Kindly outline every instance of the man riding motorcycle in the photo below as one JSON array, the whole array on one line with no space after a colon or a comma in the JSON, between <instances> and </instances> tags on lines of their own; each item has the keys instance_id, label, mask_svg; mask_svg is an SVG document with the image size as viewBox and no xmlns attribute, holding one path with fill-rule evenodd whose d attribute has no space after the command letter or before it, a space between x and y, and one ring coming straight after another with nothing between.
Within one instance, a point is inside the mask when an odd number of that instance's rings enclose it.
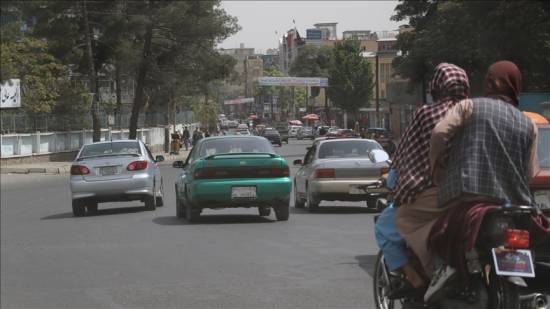
<instances>
[{"instance_id":1,"label":"man riding motorcycle","mask_svg":"<svg viewBox=\"0 0 550 309\"><path fill-rule=\"evenodd\" d=\"M480 225L488 208L495 209L500 205L534 205L528 182L539 170L537 158L537 126L517 109L521 87L521 74L516 65L508 61L499 61L489 67L485 80L486 97L462 101L451 109L443 120L433 129L430 145L430 158L434 182L439 187L438 204L441 209L448 209L453 215L453 227L467 226L473 222L471 216L476 214L480 217L476 222ZM425 301L433 301L439 299L438 293L448 280L454 277L456 269L443 264L435 274L425 296ZM465 252L458 252L457 248L464 248L463 243L469 241L472 248L477 233L468 231L470 237L464 242L465 235L458 235L458 243L454 244L454 255L463 257ZM442 236L434 243L444 246L449 236Z\"/></svg>"},{"instance_id":2,"label":"man riding motorcycle","mask_svg":"<svg viewBox=\"0 0 550 309\"><path fill-rule=\"evenodd\" d=\"M393 290L391 297L396 298L426 286L428 276L420 274L408 258L404 243L399 232L417 254L423 256L424 267L429 275L432 271L430 257L425 242L431 226L426 225L426 221L431 221L438 217L441 210L436 207L436 190L432 183L428 156L431 131L438 122L446 115L447 111L463 99L468 98L469 88L469 83L467 75L464 70L455 65L447 63L442 63L435 67L430 87L430 91L435 103L431 105L424 105L416 113L411 123L408 127L397 149L392 165L392 169L397 175L394 204L382 213L376 225L376 238L383 252L391 271L401 269L409 283ZM422 212L420 216L413 212L415 216L409 215L412 209L418 209ZM401 222L398 221L399 233L396 228L395 219L396 213Z\"/></svg>"}]
</instances>

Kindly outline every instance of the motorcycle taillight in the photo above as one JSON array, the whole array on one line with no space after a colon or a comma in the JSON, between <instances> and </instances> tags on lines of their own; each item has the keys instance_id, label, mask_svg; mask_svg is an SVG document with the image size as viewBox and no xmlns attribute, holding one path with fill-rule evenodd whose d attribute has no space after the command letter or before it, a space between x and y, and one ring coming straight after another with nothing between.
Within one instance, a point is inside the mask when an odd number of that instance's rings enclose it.
<instances>
[{"instance_id":1,"label":"motorcycle taillight","mask_svg":"<svg viewBox=\"0 0 550 309\"><path fill-rule=\"evenodd\" d=\"M528 249L529 247L529 232L526 230L511 229L507 229L505 232L505 247L513 249Z\"/></svg>"}]
</instances>

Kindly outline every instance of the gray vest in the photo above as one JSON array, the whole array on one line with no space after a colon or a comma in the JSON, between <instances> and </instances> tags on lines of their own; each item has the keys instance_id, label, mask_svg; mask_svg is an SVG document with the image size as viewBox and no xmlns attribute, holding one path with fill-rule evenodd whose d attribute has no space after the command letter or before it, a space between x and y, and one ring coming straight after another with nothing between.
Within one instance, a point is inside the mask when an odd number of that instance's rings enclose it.
<instances>
[{"instance_id":1,"label":"gray vest","mask_svg":"<svg viewBox=\"0 0 550 309\"><path fill-rule=\"evenodd\" d=\"M533 140L533 122L512 105L496 99L484 98L473 99L473 113L462 129L457 134L452 141L447 170L440 185L439 198L439 205L443 205L464 193L476 194L494 198L502 202L509 202L513 204L530 205L532 201L528 183L528 175L529 153Z\"/></svg>"}]
</instances>

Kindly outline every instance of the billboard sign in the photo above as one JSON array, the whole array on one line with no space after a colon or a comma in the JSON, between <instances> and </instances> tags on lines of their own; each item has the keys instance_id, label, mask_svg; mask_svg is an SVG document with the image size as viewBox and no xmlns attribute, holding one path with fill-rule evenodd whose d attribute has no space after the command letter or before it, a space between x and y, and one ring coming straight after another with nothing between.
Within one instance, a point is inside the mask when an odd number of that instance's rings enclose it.
<instances>
[{"instance_id":1,"label":"billboard sign","mask_svg":"<svg viewBox=\"0 0 550 309\"><path fill-rule=\"evenodd\" d=\"M322 38L322 31L319 29L307 29L306 32L306 38L309 40L321 40Z\"/></svg>"},{"instance_id":2,"label":"billboard sign","mask_svg":"<svg viewBox=\"0 0 550 309\"><path fill-rule=\"evenodd\" d=\"M238 98L230 100L225 100L224 103L224 105L237 105L241 104L252 103L254 102L254 98Z\"/></svg>"},{"instance_id":3,"label":"billboard sign","mask_svg":"<svg viewBox=\"0 0 550 309\"><path fill-rule=\"evenodd\" d=\"M0 109L7 108L16 108L21 107L21 100L20 83L20 79L10 79L1 84L0 85Z\"/></svg>"},{"instance_id":4,"label":"billboard sign","mask_svg":"<svg viewBox=\"0 0 550 309\"><path fill-rule=\"evenodd\" d=\"M328 78L314 77L259 77L258 80L260 86L307 86L328 87Z\"/></svg>"}]
</instances>

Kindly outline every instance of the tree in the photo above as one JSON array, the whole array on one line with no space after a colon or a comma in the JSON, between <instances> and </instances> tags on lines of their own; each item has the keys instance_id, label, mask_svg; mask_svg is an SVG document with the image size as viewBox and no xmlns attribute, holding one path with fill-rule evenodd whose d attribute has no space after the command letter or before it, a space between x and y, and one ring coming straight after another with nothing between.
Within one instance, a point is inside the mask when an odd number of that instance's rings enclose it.
<instances>
[{"instance_id":1,"label":"tree","mask_svg":"<svg viewBox=\"0 0 550 309\"><path fill-rule=\"evenodd\" d=\"M436 65L441 62L450 62L462 67L468 72L474 93L481 91L482 82L488 65L499 60L511 60L517 64L523 75L524 89L539 90L550 88L550 56L550 4L544 1L413 1L406 0L396 6L396 15L391 18L397 21L408 20L416 28L414 32L400 34L398 38L398 46L403 52L403 56L394 59L394 66L398 74L409 78L414 82L425 82Z\"/></svg>"},{"instance_id":2,"label":"tree","mask_svg":"<svg viewBox=\"0 0 550 309\"><path fill-rule=\"evenodd\" d=\"M338 43L336 45L332 51L332 59L329 71L329 81L328 96L335 105L340 107L352 115L357 115L359 107L366 106L368 101L372 96L374 84L372 70L369 62L361 54L360 41L353 39L349 39Z\"/></svg>"},{"instance_id":3,"label":"tree","mask_svg":"<svg viewBox=\"0 0 550 309\"><path fill-rule=\"evenodd\" d=\"M44 41L31 38L24 38L16 42L2 42L0 46L1 50L1 60L0 77L1 81L16 78L21 79L21 93L22 107L28 114L35 115L41 113L50 113L57 102L57 101L62 80L68 69L58 61L48 51L48 44Z\"/></svg>"},{"instance_id":4,"label":"tree","mask_svg":"<svg viewBox=\"0 0 550 309\"><path fill-rule=\"evenodd\" d=\"M308 77L324 77L328 76L328 69L330 65L331 51L328 47L319 47L312 45L305 45L299 49L297 58L292 64L289 72L291 76Z\"/></svg>"}]
</instances>

